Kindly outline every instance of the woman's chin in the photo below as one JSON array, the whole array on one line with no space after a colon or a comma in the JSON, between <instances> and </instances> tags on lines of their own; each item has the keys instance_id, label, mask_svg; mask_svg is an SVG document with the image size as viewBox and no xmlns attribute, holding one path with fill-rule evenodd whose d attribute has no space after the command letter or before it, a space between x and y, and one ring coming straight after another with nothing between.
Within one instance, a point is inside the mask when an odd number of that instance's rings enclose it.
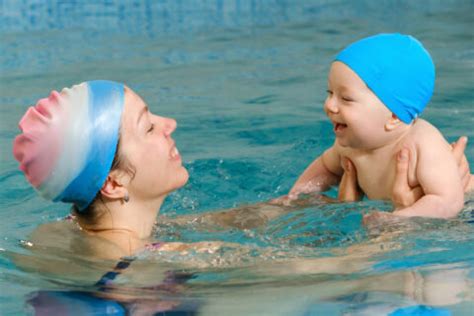
<instances>
[{"instance_id":1,"label":"woman's chin","mask_svg":"<svg viewBox=\"0 0 474 316\"><path fill-rule=\"evenodd\" d=\"M175 189L178 189L182 187L188 182L189 178L189 174L186 168L183 166L180 171L179 171L177 176L179 177L178 182L178 187Z\"/></svg>"},{"instance_id":2,"label":"woman's chin","mask_svg":"<svg viewBox=\"0 0 474 316\"><path fill-rule=\"evenodd\" d=\"M185 185L188 181L189 177L188 171L183 167L178 170L175 173L172 179L169 180L169 182L158 185L156 184L152 186L154 187L158 187L162 189L162 191L158 194L163 195L163 194L167 195L179 189Z\"/></svg>"}]
</instances>

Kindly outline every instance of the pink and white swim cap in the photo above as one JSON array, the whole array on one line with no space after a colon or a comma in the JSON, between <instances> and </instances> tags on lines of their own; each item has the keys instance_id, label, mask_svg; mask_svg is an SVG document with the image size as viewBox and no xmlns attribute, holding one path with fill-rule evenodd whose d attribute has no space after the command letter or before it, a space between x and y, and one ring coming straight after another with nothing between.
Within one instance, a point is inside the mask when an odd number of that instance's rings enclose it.
<instances>
[{"instance_id":1,"label":"pink and white swim cap","mask_svg":"<svg viewBox=\"0 0 474 316\"><path fill-rule=\"evenodd\" d=\"M35 107L30 107L19 122L19 127L22 133L15 138L13 146L13 154L20 164L19 168L23 171L27 179L42 196L49 200L73 203L81 210L87 207L92 201L102 186L110 170L117 148L120 124L124 103L124 84L108 81L88 81L72 87L63 89L60 93L52 91L49 97L39 100Z\"/></svg>"}]
</instances>

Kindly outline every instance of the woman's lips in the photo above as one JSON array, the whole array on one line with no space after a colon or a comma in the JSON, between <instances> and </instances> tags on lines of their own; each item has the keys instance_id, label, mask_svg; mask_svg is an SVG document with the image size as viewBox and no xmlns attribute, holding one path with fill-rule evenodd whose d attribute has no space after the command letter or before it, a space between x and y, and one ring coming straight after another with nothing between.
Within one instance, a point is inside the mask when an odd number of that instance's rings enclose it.
<instances>
[{"instance_id":1,"label":"woman's lips","mask_svg":"<svg viewBox=\"0 0 474 316\"><path fill-rule=\"evenodd\" d=\"M180 156L178 149L175 147L174 147L171 152L171 156L173 159L181 157Z\"/></svg>"},{"instance_id":2,"label":"woman's lips","mask_svg":"<svg viewBox=\"0 0 474 316\"><path fill-rule=\"evenodd\" d=\"M181 157L177 148L173 142L172 150L171 148L170 152L170 156L171 160L181 160Z\"/></svg>"}]
</instances>

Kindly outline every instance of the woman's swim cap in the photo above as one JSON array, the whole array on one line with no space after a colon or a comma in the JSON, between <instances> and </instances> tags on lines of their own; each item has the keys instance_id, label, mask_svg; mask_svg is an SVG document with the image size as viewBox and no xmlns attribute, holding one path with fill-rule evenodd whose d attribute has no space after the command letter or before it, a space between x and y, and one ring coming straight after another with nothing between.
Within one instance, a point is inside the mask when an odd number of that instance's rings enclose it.
<instances>
[{"instance_id":1,"label":"woman's swim cap","mask_svg":"<svg viewBox=\"0 0 474 316\"><path fill-rule=\"evenodd\" d=\"M20 168L25 174L28 180L42 196L50 200L73 203L81 210L87 207L92 201L102 186L110 170L115 154L118 142L120 124L124 103L124 84L108 81L89 81L64 89L59 93L53 90L49 97L39 100L35 107L30 107L19 122L19 128L23 132L14 139L13 154L20 163Z\"/></svg>"},{"instance_id":2,"label":"woman's swim cap","mask_svg":"<svg viewBox=\"0 0 474 316\"><path fill-rule=\"evenodd\" d=\"M420 42L412 36L399 34L380 34L357 41L348 46L336 56L335 60L342 62L354 71L389 109L401 120L408 124L421 113L429 101L433 93L435 77L435 67L429 54Z\"/></svg>"}]
</instances>

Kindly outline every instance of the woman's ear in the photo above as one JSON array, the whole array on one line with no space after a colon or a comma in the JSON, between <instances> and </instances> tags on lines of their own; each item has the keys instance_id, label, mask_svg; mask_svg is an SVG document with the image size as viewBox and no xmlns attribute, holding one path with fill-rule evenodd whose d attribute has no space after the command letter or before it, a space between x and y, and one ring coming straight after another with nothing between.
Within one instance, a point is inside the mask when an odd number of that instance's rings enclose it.
<instances>
[{"instance_id":1,"label":"woman's ear","mask_svg":"<svg viewBox=\"0 0 474 316\"><path fill-rule=\"evenodd\" d=\"M121 170L114 170L109 173L100 191L102 195L108 198L113 199L122 199L129 194L128 193L127 185L130 181L130 176L125 172Z\"/></svg>"},{"instance_id":2,"label":"woman's ear","mask_svg":"<svg viewBox=\"0 0 474 316\"><path fill-rule=\"evenodd\" d=\"M390 131L394 130L398 127L404 124L393 112L392 115L387 121L384 126L384 127L386 131Z\"/></svg>"}]
</instances>

